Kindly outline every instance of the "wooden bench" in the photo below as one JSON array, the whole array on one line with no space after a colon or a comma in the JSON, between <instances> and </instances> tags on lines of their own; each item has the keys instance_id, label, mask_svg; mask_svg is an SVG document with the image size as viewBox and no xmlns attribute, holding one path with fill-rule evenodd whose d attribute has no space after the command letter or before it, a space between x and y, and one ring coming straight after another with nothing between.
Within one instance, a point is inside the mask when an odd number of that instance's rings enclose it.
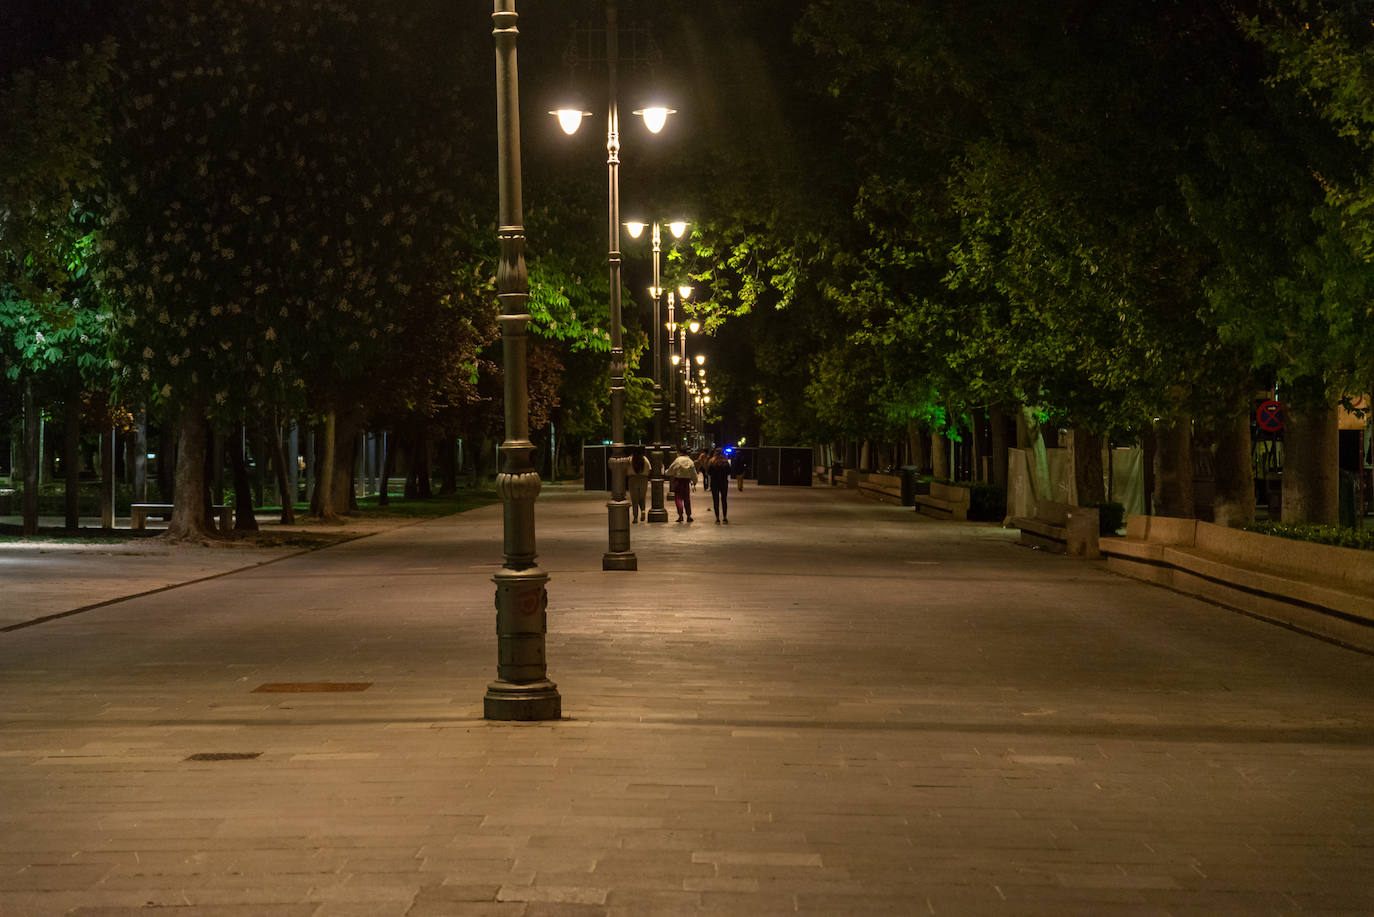
<instances>
[{"instance_id":1,"label":"wooden bench","mask_svg":"<svg viewBox=\"0 0 1374 917\"><path fill-rule=\"evenodd\" d=\"M966 521L971 503L971 488L931 481L928 493L919 493L915 495L915 512L935 518L956 521Z\"/></svg>"},{"instance_id":2,"label":"wooden bench","mask_svg":"<svg viewBox=\"0 0 1374 917\"><path fill-rule=\"evenodd\" d=\"M135 530L145 530L148 517L167 519L171 517L174 509L174 504L135 503L130 506L130 529ZM211 507L214 514L218 519L220 531L229 532L233 527L233 519L232 508L227 505L216 505Z\"/></svg>"},{"instance_id":3,"label":"wooden bench","mask_svg":"<svg viewBox=\"0 0 1374 917\"><path fill-rule=\"evenodd\" d=\"M1374 568L1371 552L1306 542L1243 531L1193 519L1132 515L1127 520L1127 537L1102 539L1101 550L1111 571L1158 584L1309 633L1367 651L1374 651Z\"/></svg>"},{"instance_id":4,"label":"wooden bench","mask_svg":"<svg viewBox=\"0 0 1374 917\"><path fill-rule=\"evenodd\" d=\"M1010 521L1011 526L1020 530L1020 544L1043 549L1076 557L1099 558L1099 509L1091 507L1083 507L1041 499L1036 505L1036 514L1032 517L1013 517Z\"/></svg>"}]
</instances>

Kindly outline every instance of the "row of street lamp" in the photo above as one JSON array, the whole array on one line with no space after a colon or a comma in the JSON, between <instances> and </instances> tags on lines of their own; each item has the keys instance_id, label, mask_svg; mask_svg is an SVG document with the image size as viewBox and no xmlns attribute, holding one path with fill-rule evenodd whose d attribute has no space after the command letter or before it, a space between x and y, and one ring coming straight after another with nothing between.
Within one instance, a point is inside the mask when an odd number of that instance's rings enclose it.
<instances>
[{"instance_id":1,"label":"row of street lamp","mask_svg":"<svg viewBox=\"0 0 1374 917\"><path fill-rule=\"evenodd\" d=\"M664 467L665 459L664 416L666 412L672 441L701 441L697 431L702 405L710 400L705 388L704 354L696 354L698 377L692 377L686 351L686 331L698 332L700 325L694 321L686 327L673 321L673 292L668 290L668 321L661 322L661 303L664 291L660 281L663 226L676 238L682 238L688 224L680 220L651 222L628 221L623 224L632 238L639 239L650 228L653 254L653 285L650 290L654 308L651 345L654 384L653 445L651 451L651 503L647 517L649 522L666 522ZM620 143L616 73L618 58L616 4L608 0L606 29L609 96L607 138L608 190L608 251L611 339L611 441L608 462L612 494L608 505L608 549L603 555L603 570L636 570L638 561L630 545L630 505L626 492L628 464L624 432L625 364L621 324L621 276L619 176ZM635 111L651 133L659 133L675 110L664 106L650 106ZM551 110L565 134L572 135L592 112L570 107ZM666 400L663 389L663 354L659 345L666 329L671 362L676 369L681 364L681 404L677 399L677 370L669 376ZM678 288L683 304L692 292L690 285ZM674 335L680 335L680 347L673 353Z\"/></svg>"},{"instance_id":2,"label":"row of street lamp","mask_svg":"<svg viewBox=\"0 0 1374 917\"><path fill-rule=\"evenodd\" d=\"M496 487L503 501L504 565L493 577L496 588L498 651L497 679L489 684L484 701L484 717L493 720L548 720L561 718L561 696L546 674L547 576L536 565L534 503L542 484L532 462L534 447L529 438L526 329L530 321L520 171L518 77L516 61L517 20L514 0L494 0L493 29L496 57L500 261L496 277L503 347L505 427ZM680 239L687 223L675 221L664 224L626 223L631 236L638 239L651 224L654 260L652 360L654 364L653 504L648 521L665 522L663 467L665 405L673 441L701 441L702 411L710 401L702 353L695 354L696 378L687 352L687 333L700 330L698 322L675 322L673 290L667 291L667 321L662 323L659 311L664 292L660 285L661 224ZM606 0L606 31L609 97L607 137L611 366L611 500L608 504L609 549L603 556L603 570L636 570L638 562L630 546L624 430L625 368L621 314L621 265L618 167L620 146L616 77L618 29L615 0ZM674 111L663 106L635 110L651 133L658 133ZM566 107L553 112L565 133L572 135L591 112ZM663 365L659 345L666 331L672 367L665 401L661 383ZM692 290L684 285L677 290L684 305Z\"/></svg>"}]
</instances>

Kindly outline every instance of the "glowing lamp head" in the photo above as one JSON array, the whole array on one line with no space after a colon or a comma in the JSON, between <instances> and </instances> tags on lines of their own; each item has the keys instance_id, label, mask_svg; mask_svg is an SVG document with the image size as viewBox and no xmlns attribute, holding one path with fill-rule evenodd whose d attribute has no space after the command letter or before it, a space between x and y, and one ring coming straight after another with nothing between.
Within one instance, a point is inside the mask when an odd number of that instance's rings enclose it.
<instances>
[{"instance_id":1,"label":"glowing lamp head","mask_svg":"<svg viewBox=\"0 0 1374 917\"><path fill-rule=\"evenodd\" d=\"M699 321L693 320L688 323L688 329L693 333L697 333L700 329L701 326Z\"/></svg>"},{"instance_id":2,"label":"glowing lamp head","mask_svg":"<svg viewBox=\"0 0 1374 917\"><path fill-rule=\"evenodd\" d=\"M684 235L688 224L684 221L671 221L668 225L673 237L679 239Z\"/></svg>"},{"instance_id":3,"label":"glowing lamp head","mask_svg":"<svg viewBox=\"0 0 1374 917\"><path fill-rule=\"evenodd\" d=\"M671 357L671 362L673 366L677 366L681 361L681 356L675 353Z\"/></svg>"},{"instance_id":4,"label":"glowing lamp head","mask_svg":"<svg viewBox=\"0 0 1374 917\"><path fill-rule=\"evenodd\" d=\"M675 113L675 110L659 106L654 106L635 111L634 114L642 117L646 126L651 133L657 134L662 130L669 115Z\"/></svg>"},{"instance_id":5,"label":"glowing lamp head","mask_svg":"<svg viewBox=\"0 0 1374 917\"><path fill-rule=\"evenodd\" d=\"M695 360L699 366L703 365L705 360L705 354L695 354ZM704 369L701 374L704 375Z\"/></svg>"},{"instance_id":6,"label":"glowing lamp head","mask_svg":"<svg viewBox=\"0 0 1374 917\"><path fill-rule=\"evenodd\" d=\"M685 300L690 297L693 291L693 287L690 285L680 285L678 288L678 292L682 299Z\"/></svg>"},{"instance_id":7,"label":"glowing lamp head","mask_svg":"<svg viewBox=\"0 0 1374 917\"><path fill-rule=\"evenodd\" d=\"M639 221L628 221L624 224L631 238L637 239L642 235L647 224Z\"/></svg>"},{"instance_id":8,"label":"glowing lamp head","mask_svg":"<svg viewBox=\"0 0 1374 917\"><path fill-rule=\"evenodd\" d=\"M591 115L591 113L576 109L560 109L549 112L557 117L561 129L568 135L574 134L578 129L583 118Z\"/></svg>"}]
</instances>

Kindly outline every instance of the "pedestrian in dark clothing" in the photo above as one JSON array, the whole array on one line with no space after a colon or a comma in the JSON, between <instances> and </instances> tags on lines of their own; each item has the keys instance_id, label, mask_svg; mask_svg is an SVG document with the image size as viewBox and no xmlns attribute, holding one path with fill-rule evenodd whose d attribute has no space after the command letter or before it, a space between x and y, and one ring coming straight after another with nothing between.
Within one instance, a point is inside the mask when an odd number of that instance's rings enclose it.
<instances>
[{"instance_id":1,"label":"pedestrian in dark clothing","mask_svg":"<svg viewBox=\"0 0 1374 917\"><path fill-rule=\"evenodd\" d=\"M718 447L707 465L706 474L709 488L712 494L713 506L717 524L728 524L728 506L727 502L729 482L731 470L730 463L725 457L722 449Z\"/></svg>"}]
</instances>

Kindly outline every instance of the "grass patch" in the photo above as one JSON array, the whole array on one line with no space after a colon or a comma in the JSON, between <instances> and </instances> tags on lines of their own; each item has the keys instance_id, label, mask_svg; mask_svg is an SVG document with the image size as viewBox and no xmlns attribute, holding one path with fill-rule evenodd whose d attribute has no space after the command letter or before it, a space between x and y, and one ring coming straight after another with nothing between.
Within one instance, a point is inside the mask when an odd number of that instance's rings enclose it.
<instances>
[{"instance_id":1,"label":"grass patch","mask_svg":"<svg viewBox=\"0 0 1374 917\"><path fill-rule=\"evenodd\" d=\"M500 498L494 489L464 490L454 494L421 499L408 499L393 494L386 506L379 505L377 496L373 495L360 499L357 510L349 514L348 518L359 519L416 518L435 518L464 512L501 502ZM304 520L308 518L309 504L299 501L294 506L298 519ZM281 506L264 506L255 509L256 514L267 515L281 512Z\"/></svg>"},{"instance_id":2,"label":"grass patch","mask_svg":"<svg viewBox=\"0 0 1374 917\"><path fill-rule=\"evenodd\" d=\"M387 506L379 506L375 496L360 500L356 516L360 518L432 518L460 513L501 502L499 495L492 490L462 490L453 495L437 496L426 499L406 500L392 496Z\"/></svg>"},{"instance_id":3,"label":"grass patch","mask_svg":"<svg viewBox=\"0 0 1374 917\"><path fill-rule=\"evenodd\" d=\"M105 545L123 544L131 541L153 536L156 532L140 532L92 530L79 530L73 533L63 528L40 528L36 535L26 536L22 534L22 527L18 525L0 524L0 543L43 543Z\"/></svg>"}]
</instances>

